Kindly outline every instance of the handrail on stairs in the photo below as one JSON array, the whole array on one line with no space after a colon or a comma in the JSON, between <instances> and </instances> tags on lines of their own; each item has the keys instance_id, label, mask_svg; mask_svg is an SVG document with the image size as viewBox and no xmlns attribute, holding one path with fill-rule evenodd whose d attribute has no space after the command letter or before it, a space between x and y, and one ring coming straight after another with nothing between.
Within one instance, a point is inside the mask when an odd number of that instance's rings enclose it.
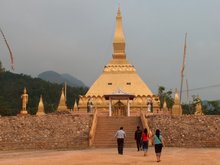
<instances>
[{"instance_id":1,"label":"handrail on stairs","mask_svg":"<svg viewBox=\"0 0 220 165\"><path fill-rule=\"evenodd\" d=\"M150 137L152 137L152 132L148 124L148 121L145 114L141 109L140 111L140 117L143 128L146 128L148 131ZM152 143L150 139L149 143L150 142L149 144L151 145Z\"/></svg>"},{"instance_id":2,"label":"handrail on stairs","mask_svg":"<svg viewBox=\"0 0 220 165\"><path fill-rule=\"evenodd\" d=\"M95 135L97 124L97 110L95 107L93 115L93 119L91 127L89 134L89 147L91 147L93 145L94 141Z\"/></svg>"}]
</instances>

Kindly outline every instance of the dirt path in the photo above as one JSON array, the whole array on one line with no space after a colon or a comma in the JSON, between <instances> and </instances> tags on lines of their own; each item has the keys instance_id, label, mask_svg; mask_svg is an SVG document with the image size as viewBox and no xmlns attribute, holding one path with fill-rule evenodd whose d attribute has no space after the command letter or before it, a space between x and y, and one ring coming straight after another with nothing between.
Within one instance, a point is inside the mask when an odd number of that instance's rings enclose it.
<instances>
[{"instance_id":1,"label":"dirt path","mask_svg":"<svg viewBox=\"0 0 220 165\"><path fill-rule=\"evenodd\" d=\"M151 147L149 151L147 158L143 156L143 152L137 152L135 148L125 148L124 155L118 155L116 149L92 149L84 150L62 151L36 151L14 152L8 152L0 151L0 165L149 165L153 164L170 165L220 165L220 148L198 148L194 149L182 148L164 148L162 155L162 160L159 164L154 160L156 160L153 148Z\"/></svg>"}]
</instances>

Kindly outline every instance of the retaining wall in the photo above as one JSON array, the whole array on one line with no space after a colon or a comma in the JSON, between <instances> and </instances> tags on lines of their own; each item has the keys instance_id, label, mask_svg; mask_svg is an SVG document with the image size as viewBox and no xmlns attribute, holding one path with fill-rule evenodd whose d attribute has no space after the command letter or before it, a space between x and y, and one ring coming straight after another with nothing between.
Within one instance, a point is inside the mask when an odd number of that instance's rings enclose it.
<instances>
[{"instance_id":1,"label":"retaining wall","mask_svg":"<svg viewBox=\"0 0 220 165\"><path fill-rule=\"evenodd\" d=\"M93 115L85 113L86 114L51 114L43 116L29 116L23 117L19 116L7 117L0 117L0 150L16 150L37 149L35 150L44 149L81 149L88 148L89 136ZM147 116L149 126L154 134L156 128L160 129L165 140L166 146L177 147L220 147L220 116L203 116L185 115L179 116L157 115Z\"/></svg>"},{"instance_id":2,"label":"retaining wall","mask_svg":"<svg viewBox=\"0 0 220 165\"><path fill-rule=\"evenodd\" d=\"M185 115L180 116L160 115L152 115L154 116L149 116L147 117L149 125L152 130L154 134L156 129L160 129L163 137L164 137L166 145L168 146L177 147L220 147L220 116L213 116L209 115L205 116Z\"/></svg>"},{"instance_id":3,"label":"retaining wall","mask_svg":"<svg viewBox=\"0 0 220 165\"><path fill-rule=\"evenodd\" d=\"M0 150L5 150L40 149L80 149L88 147L88 143L89 131L91 126L91 122L92 116L87 114L81 115L75 114L49 114L51 115L39 116L26 116L0 117Z\"/></svg>"}]
</instances>

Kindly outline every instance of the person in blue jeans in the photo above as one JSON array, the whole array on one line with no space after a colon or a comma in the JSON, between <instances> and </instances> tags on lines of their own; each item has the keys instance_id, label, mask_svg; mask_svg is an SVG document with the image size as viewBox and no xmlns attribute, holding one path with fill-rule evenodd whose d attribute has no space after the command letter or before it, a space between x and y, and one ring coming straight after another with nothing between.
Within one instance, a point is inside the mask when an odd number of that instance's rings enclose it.
<instances>
[{"instance_id":1,"label":"person in blue jeans","mask_svg":"<svg viewBox=\"0 0 220 165\"><path fill-rule=\"evenodd\" d=\"M150 135L149 137L148 130L145 128L142 134L142 140L143 146L144 156L147 156L148 146Z\"/></svg>"}]
</instances>

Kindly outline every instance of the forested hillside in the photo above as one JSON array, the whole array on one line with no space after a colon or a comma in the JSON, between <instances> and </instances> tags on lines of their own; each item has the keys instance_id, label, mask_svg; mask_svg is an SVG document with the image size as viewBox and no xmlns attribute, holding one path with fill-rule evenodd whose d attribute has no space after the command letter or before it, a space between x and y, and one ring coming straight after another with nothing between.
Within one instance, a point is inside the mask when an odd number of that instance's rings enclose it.
<instances>
[{"instance_id":1,"label":"forested hillside","mask_svg":"<svg viewBox=\"0 0 220 165\"><path fill-rule=\"evenodd\" d=\"M1 70L0 73L0 115L4 116L7 115L17 115L19 112L21 108L21 96L23 92L24 87L26 87L28 95L29 95L29 100L27 106L27 110L28 110L30 114L36 114L40 96L42 93L45 110L46 113L52 112L56 110L59 100L61 94L61 90L63 86L63 85L54 84L49 82L47 82L38 78L33 78L29 76L22 74L15 74L7 71ZM68 108L73 108L73 105L76 99L78 102L78 99L79 95L83 95L87 92L88 88L86 87L71 87L67 86L67 104Z\"/></svg>"}]
</instances>

